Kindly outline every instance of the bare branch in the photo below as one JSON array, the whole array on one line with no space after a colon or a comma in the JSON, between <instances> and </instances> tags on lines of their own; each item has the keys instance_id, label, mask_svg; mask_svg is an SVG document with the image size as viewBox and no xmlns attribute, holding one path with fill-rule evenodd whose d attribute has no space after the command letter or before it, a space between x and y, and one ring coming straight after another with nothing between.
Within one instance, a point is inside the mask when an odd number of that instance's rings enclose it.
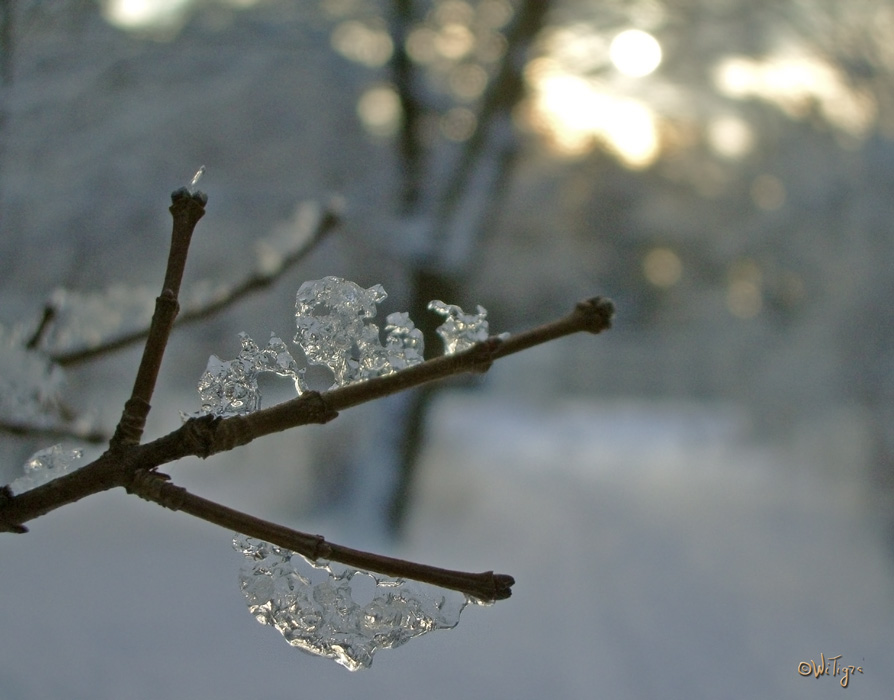
<instances>
[{"instance_id":1,"label":"bare branch","mask_svg":"<svg viewBox=\"0 0 894 700\"><path fill-rule=\"evenodd\" d=\"M459 591L487 603L510 597L514 579L510 576L493 572L471 573L449 570L354 549L326 541L323 536L304 533L252 516L192 494L185 489L171 483L168 476L154 471L136 472L127 491L171 510L178 510L233 531L263 540L301 554L313 561L328 560L395 577L408 578Z\"/></svg>"},{"instance_id":2,"label":"bare branch","mask_svg":"<svg viewBox=\"0 0 894 700\"><path fill-rule=\"evenodd\" d=\"M130 399L126 402L123 413L110 444L112 450L120 449L124 444L137 444L141 437L163 357L174 321L179 311L178 297L192 236L196 225L205 213L206 195L201 192L192 193L184 187L172 192L170 211L173 217L172 237L165 277L161 294L156 300L156 307Z\"/></svg>"}]
</instances>

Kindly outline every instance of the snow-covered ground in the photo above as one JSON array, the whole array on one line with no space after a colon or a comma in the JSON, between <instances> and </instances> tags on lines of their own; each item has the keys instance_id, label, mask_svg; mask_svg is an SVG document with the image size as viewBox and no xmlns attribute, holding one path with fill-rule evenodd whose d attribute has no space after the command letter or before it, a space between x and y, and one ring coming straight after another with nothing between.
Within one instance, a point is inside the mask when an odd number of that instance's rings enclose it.
<instances>
[{"instance_id":1,"label":"snow-covered ground","mask_svg":"<svg viewBox=\"0 0 894 700\"><path fill-rule=\"evenodd\" d=\"M0 538L0 627L3 631L0 683L3 698L227 698L336 695L353 697L694 698L832 697L842 677L799 677L798 663L842 654L841 663L862 665L847 691L868 698L885 697L894 680L889 660L894 636L894 591L890 561L857 489L791 475L791 455L750 444L738 413L728 407L556 400L532 408L488 394L453 393L438 401L406 543L396 553L451 567L512 573L518 579L513 597L490 608L468 608L456 630L433 633L396 650L380 652L370 671L351 674L337 665L291 650L273 629L260 626L249 616L237 587L238 557L222 531L114 492L95 497L38 521L27 536Z\"/></svg>"}]
</instances>

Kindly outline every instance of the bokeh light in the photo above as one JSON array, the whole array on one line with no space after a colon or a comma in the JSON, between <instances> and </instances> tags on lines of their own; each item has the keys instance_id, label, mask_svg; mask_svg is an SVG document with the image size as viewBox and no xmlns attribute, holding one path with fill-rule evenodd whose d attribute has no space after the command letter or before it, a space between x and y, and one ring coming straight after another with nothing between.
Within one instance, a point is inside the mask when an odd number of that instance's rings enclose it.
<instances>
[{"instance_id":1,"label":"bokeh light","mask_svg":"<svg viewBox=\"0 0 894 700\"><path fill-rule=\"evenodd\" d=\"M399 97L391 85L379 85L367 89L361 96L357 104L357 113L364 128L371 136L382 138L386 138L394 135L400 126L402 114Z\"/></svg>"},{"instance_id":2,"label":"bokeh light","mask_svg":"<svg viewBox=\"0 0 894 700\"><path fill-rule=\"evenodd\" d=\"M657 287L664 289L670 288L679 282L682 276L683 270L682 262L678 255L669 247L659 246L649 250L643 258L643 273L647 281Z\"/></svg>"},{"instance_id":3,"label":"bokeh light","mask_svg":"<svg viewBox=\"0 0 894 700\"><path fill-rule=\"evenodd\" d=\"M644 31L635 29L630 29L621 32L612 40L609 50L610 59L619 72L632 77L644 77L654 72L660 64L662 59L662 51L659 42L650 34Z\"/></svg>"}]
</instances>

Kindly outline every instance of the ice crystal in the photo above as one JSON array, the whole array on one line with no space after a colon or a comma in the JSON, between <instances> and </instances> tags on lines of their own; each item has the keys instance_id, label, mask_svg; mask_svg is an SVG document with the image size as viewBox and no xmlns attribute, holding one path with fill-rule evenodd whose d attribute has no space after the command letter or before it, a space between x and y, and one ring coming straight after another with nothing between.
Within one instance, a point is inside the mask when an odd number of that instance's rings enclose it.
<instances>
[{"instance_id":1,"label":"ice crystal","mask_svg":"<svg viewBox=\"0 0 894 700\"><path fill-rule=\"evenodd\" d=\"M235 360L223 361L215 355L210 356L206 369L199 382L198 389L202 403L202 412L225 417L246 414L260 409L262 395L257 381L259 373L270 372L293 379L298 395L307 389L303 380L304 368L300 369L281 339L273 334L263 350L246 333L240 333L242 349Z\"/></svg>"},{"instance_id":2,"label":"ice crystal","mask_svg":"<svg viewBox=\"0 0 894 700\"><path fill-rule=\"evenodd\" d=\"M63 449L60 443L49 448L43 449L33 454L24 465L24 475L16 479L9 485L14 494L19 494L37 487L69 472L72 464L82 456L82 449Z\"/></svg>"},{"instance_id":3,"label":"ice crystal","mask_svg":"<svg viewBox=\"0 0 894 700\"><path fill-rule=\"evenodd\" d=\"M489 334L488 323L486 319L486 310L481 306L477 306L477 314L466 314L459 306L446 304L438 299L429 303L428 308L433 311L445 317L445 322L435 330L443 341L445 354L451 354L465 350L477 343L486 340Z\"/></svg>"},{"instance_id":4,"label":"ice crystal","mask_svg":"<svg viewBox=\"0 0 894 700\"><path fill-rule=\"evenodd\" d=\"M369 573L332 563L312 562L303 556L271 544L241 535L235 535L233 547L247 558L240 572L240 585L251 613L262 624L274 626L289 644L309 653L331 659L352 671L369 667L378 649L398 647L413 638L434 630L455 627L468 600L462 594L421 583Z\"/></svg>"},{"instance_id":5,"label":"ice crystal","mask_svg":"<svg viewBox=\"0 0 894 700\"><path fill-rule=\"evenodd\" d=\"M187 189L190 194L195 194L197 190L198 183L206 171L206 166L202 164L193 177Z\"/></svg>"},{"instance_id":6,"label":"ice crystal","mask_svg":"<svg viewBox=\"0 0 894 700\"><path fill-rule=\"evenodd\" d=\"M380 284L364 289L355 283L332 276L303 283L296 296L296 322L297 332L293 342L301 346L309 364L328 366L334 376L333 388L387 374L422 361L422 336L405 314L393 314L386 318L388 335L385 346L380 342L378 326L367 321L376 315L376 305L388 296Z\"/></svg>"}]
</instances>

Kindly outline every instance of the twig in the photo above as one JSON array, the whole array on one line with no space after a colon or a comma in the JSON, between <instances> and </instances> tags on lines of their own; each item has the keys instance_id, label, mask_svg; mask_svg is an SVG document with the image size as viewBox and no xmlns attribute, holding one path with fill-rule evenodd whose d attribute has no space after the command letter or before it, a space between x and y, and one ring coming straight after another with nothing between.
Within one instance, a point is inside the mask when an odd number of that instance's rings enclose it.
<instances>
[{"instance_id":1,"label":"twig","mask_svg":"<svg viewBox=\"0 0 894 700\"><path fill-rule=\"evenodd\" d=\"M412 579L462 592L484 602L492 602L510 597L513 577L492 572L470 573L450 570L353 549L326 541L323 536L304 533L241 512L195 495L169 481L168 476L154 471L139 471L135 475L127 491L172 510L185 512L193 516L231 530L272 543L303 555L312 561L327 560L395 577Z\"/></svg>"},{"instance_id":2,"label":"twig","mask_svg":"<svg viewBox=\"0 0 894 700\"><path fill-rule=\"evenodd\" d=\"M174 321L179 311L178 297L192 235L196 225L205 213L206 195L198 191L192 193L184 187L172 192L170 212L174 218L170 251L161 295L156 299L156 306L131 396L126 403L121 418L110 443L110 449L116 451L126 444L137 445L142 435L162 360Z\"/></svg>"},{"instance_id":3,"label":"twig","mask_svg":"<svg viewBox=\"0 0 894 700\"><path fill-rule=\"evenodd\" d=\"M30 424L15 423L0 419L0 432L12 435L32 437L45 437L51 439L71 439L78 440L93 444L99 444L108 440L108 435L98 430L83 430L72 426L58 425L49 425L45 426Z\"/></svg>"}]
</instances>

